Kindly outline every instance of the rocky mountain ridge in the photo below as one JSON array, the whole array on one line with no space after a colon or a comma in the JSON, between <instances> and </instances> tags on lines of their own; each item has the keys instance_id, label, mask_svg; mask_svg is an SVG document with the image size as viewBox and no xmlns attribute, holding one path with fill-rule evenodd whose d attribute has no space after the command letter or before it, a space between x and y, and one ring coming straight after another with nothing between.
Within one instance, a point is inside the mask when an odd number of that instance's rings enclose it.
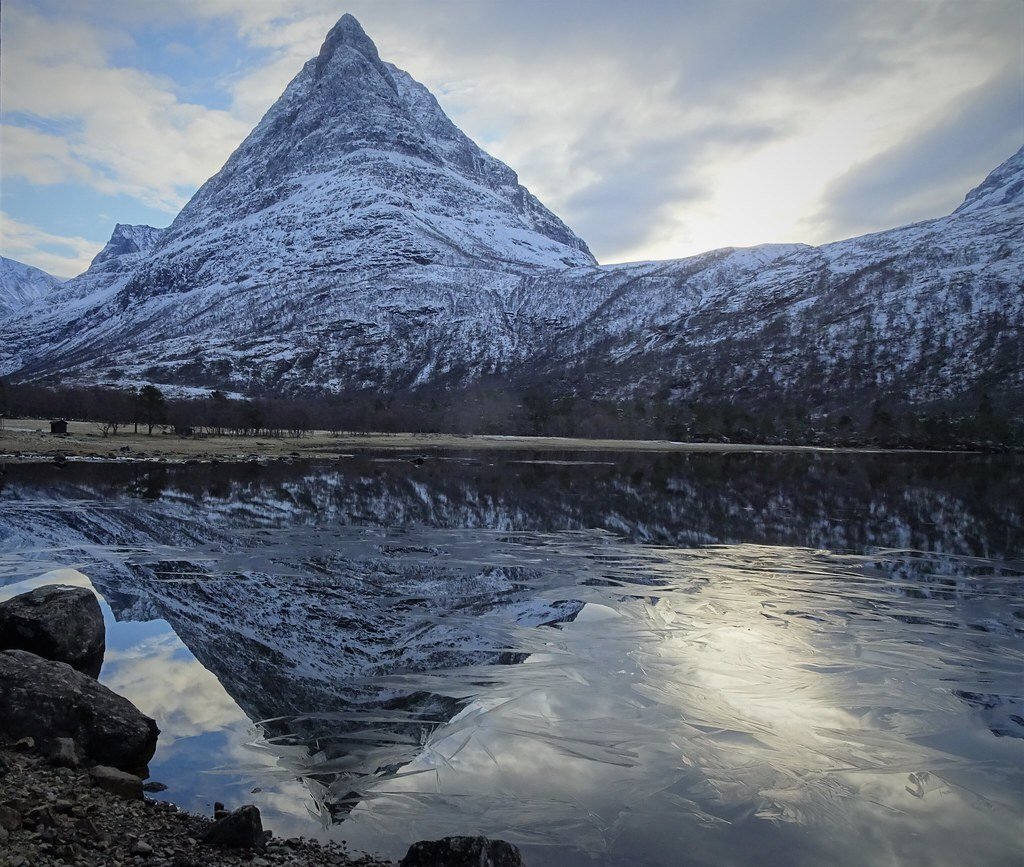
<instances>
[{"instance_id":1,"label":"rocky mountain ridge","mask_svg":"<svg viewBox=\"0 0 1024 867\"><path fill-rule=\"evenodd\" d=\"M1024 386L1020 349L1024 315L1024 259L1019 242L1024 218L1024 148L996 170L948 217L823 246L778 245L722 250L665 262L599 267L584 243L522 186L513 171L481 150L450 122L426 88L381 58L354 18L345 16L223 168L201 188L167 229L139 244L114 237L89 270L60 289L48 306L7 316L8 341L0 349L0 373L24 380L116 383L120 378L243 391L400 392L409 389L455 389L488 378L519 389L543 388L616 400L720 400L752 406L797 402L814 412L829 412L886 399L900 405L975 406L981 393L1007 407Z\"/></svg>"},{"instance_id":2,"label":"rocky mountain ridge","mask_svg":"<svg viewBox=\"0 0 1024 867\"><path fill-rule=\"evenodd\" d=\"M60 279L42 270L5 257L0 256L0 320L15 313L44 298L62 283Z\"/></svg>"}]
</instances>

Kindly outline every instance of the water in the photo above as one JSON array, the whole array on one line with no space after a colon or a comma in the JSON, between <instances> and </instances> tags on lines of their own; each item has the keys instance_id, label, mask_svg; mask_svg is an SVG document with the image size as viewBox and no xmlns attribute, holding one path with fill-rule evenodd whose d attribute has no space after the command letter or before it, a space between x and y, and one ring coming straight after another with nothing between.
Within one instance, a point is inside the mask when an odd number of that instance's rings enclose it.
<instances>
[{"instance_id":1,"label":"water","mask_svg":"<svg viewBox=\"0 0 1024 867\"><path fill-rule=\"evenodd\" d=\"M1024 584L1021 465L1015 458L909 455L530 455L490 453L429 458L421 465L393 453L287 465L9 467L0 490L0 594L58 581L94 587L108 621L108 650L101 679L157 719L162 731L151 773L170 787L161 797L206 813L215 801L257 804L275 833L345 840L351 848L400 857L413 840L479 832L518 843L530 864L1020 864L1024 851Z\"/></svg>"}]
</instances>

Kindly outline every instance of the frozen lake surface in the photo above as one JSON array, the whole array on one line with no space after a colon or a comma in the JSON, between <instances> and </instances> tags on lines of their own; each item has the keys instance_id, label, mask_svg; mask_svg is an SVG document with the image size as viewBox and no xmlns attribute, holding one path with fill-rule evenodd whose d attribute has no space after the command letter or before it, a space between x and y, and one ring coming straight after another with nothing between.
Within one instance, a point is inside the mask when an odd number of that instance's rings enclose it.
<instances>
[{"instance_id":1,"label":"frozen lake surface","mask_svg":"<svg viewBox=\"0 0 1024 867\"><path fill-rule=\"evenodd\" d=\"M1019 458L945 455L554 455L490 454L425 457L391 453L292 465L11 465L0 479L0 598L49 582L93 586L108 618L108 649L100 679L156 718L163 732L150 771L169 788L160 797L210 814L213 802L257 804L274 833L345 840L351 848L400 857L414 840L477 832L517 843L530 865L821 864L1017 865L1024 859L1024 474Z\"/></svg>"}]
</instances>

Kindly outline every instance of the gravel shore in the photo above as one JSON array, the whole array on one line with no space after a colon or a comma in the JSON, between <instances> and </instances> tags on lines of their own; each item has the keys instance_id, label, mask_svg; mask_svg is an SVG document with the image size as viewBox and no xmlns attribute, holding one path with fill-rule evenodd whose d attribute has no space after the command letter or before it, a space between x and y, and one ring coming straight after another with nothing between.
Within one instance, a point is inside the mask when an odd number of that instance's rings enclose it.
<instances>
[{"instance_id":1,"label":"gravel shore","mask_svg":"<svg viewBox=\"0 0 1024 867\"><path fill-rule=\"evenodd\" d=\"M35 752L0 748L0 867L56 867L62 865L177 867L219 867L224 864L263 867L270 865L353 865L375 867L392 863L349 854L341 847L298 838L284 839L270 838L263 849L231 849L198 842L201 835L214 821L178 810L174 805L150 800L127 800L93 785L88 771L53 766Z\"/></svg>"}]
</instances>

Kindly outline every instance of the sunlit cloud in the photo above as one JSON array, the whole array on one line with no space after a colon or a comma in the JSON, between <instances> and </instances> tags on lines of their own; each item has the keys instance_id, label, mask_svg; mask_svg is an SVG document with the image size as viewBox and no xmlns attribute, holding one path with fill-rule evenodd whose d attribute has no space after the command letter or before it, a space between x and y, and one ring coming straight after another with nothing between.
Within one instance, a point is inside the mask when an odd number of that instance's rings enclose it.
<instances>
[{"instance_id":1,"label":"sunlit cloud","mask_svg":"<svg viewBox=\"0 0 1024 867\"><path fill-rule=\"evenodd\" d=\"M795 0L778 3L537 2L358 0L299 0L291 4L230 0L191 3L6 2L3 10L4 120L21 131L4 137L4 174L38 184L85 183L101 194L121 193L171 216L226 159L318 46L342 11L357 15L383 55L427 85L458 126L519 173L521 181L588 241L601 261L679 257L715 247L782 241L820 242L944 214L1024 139L1021 105L1024 8L1015 0L830 3ZM163 47L184 62L195 50L180 28L198 28L225 22L253 52L226 72L220 69L185 99L171 73L115 64L115 55L139 36L176 28ZM17 115L63 123L60 131L33 129Z\"/></svg>"},{"instance_id":2,"label":"sunlit cloud","mask_svg":"<svg viewBox=\"0 0 1024 867\"><path fill-rule=\"evenodd\" d=\"M0 212L0 248L6 256L41 269L61 278L74 276L85 270L98 250L96 242L86 238L57 235L15 219L6 213Z\"/></svg>"},{"instance_id":3,"label":"sunlit cloud","mask_svg":"<svg viewBox=\"0 0 1024 867\"><path fill-rule=\"evenodd\" d=\"M104 664L104 682L115 692L128 698L145 713L157 720L161 730L160 741L162 749L168 749L176 740L223 729L241 723L248 724L244 714L216 678L189 653L175 634L168 629L166 633L140 642L126 651L107 652Z\"/></svg>"}]
</instances>

